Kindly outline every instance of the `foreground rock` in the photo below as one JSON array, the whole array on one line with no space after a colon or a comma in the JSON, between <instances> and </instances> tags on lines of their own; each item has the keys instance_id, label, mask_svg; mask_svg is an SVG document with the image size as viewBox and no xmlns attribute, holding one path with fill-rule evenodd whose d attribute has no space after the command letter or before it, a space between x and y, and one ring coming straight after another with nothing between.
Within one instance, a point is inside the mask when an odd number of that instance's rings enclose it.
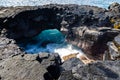
<instances>
[{"instance_id":1,"label":"foreground rock","mask_svg":"<svg viewBox=\"0 0 120 80\"><path fill-rule=\"evenodd\" d=\"M91 64L85 65L78 64L78 65L73 68L71 69L73 70L64 71L61 75L59 79L60 80L119 80L120 78L120 71L119 73L120 69L120 64L119 66L120 62L120 61L107 61L103 62L99 62Z\"/></svg>"},{"instance_id":2,"label":"foreground rock","mask_svg":"<svg viewBox=\"0 0 120 80\"><path fill-rule=\"evenodd\" d=\"M26 60L19 56L20 59L19 60L17 55L16 57L10 58L7 59L0 63L0 72L1 80L44 80L44 76L47 72L48 73L46 69L37 61L36 60L30 61L32 60Z\"/></svg>"},{"instance_id":3,"label":"foreground rock","mask_svg":"<svg viewBox=\"0 0 120 80\"><path fill-rule=\"evenodd\" d=\"M108 51L110 55L110 58L113 60L119 60L120 58L120 33L119 35L115 37L113 41L107 43L108 47Z\"/></svg>"},{"instance_id":4,"label":"foreground rock","mask_svg":"<svg viewBox=\"0 0 120 80\"><path fill-rule=\"evenodd\" d=\"M61 65L62 69L62 71L66 71L73 70L71 69L79 64L83 65L85 64L81 61L79 60L81 59L76 58L72 58L68 60L67 60Z\"/></svg>"},{"instance_id":5,"label":"foreground rock","mask_svg":"<svg viewBox=\"0 0 120 80\"><path fill-rule=\"evenodd\" d=\"M49 57L47 58L42 58L37 55L39 54L20 54L22 55L13 56L15 57L10 57L6 59L3 60L0 64L0 74L1 80L50 80L57 79L59 77L60 73L60 64L62 63L59 63L60 59L60 58L57 57L57 54L49 55Z\"/></svg>"},{"instance_id":6,"label":"foreground rock","mask_svg":"<svg viewBox=\"0 0 120 80\"><path fill-rule=\"evenodd\" d=\"M60 68L61 60L58 54L40 53L42 54L25 54L25 52L17 45L15 40L6 38L7 37L0 37L0 80L50 80L57 79L59 77L60 73Z\"/></svg>"},{"instance_id":7,"label":"foreground rock","mask_svg":"<svg viewBox=\"0 0 120 80\"><path fill-rule=\"evenodd\" d=\"M15 40L6 38L7 37L0 37L0 58L1 60L6 58L14 56L19 54L23 54L25 52L22 52L20 47L17 45Z\"/></svg>"}]
</instances>

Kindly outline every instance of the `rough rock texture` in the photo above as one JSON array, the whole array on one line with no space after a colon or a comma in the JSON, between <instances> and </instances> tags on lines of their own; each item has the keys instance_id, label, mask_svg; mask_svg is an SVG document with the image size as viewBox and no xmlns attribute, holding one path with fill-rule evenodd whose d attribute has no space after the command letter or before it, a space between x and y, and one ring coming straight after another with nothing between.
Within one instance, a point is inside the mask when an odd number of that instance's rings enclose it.
<instances>
[{"instance_id":1,"label":"rough rock texture","mask_svg":"<svg viewBox=\"0 0 120 80\"><path fill-rule=\"evenodd\" d=\"M97 80L119 80L120 78L120 71L119 73L120 69L119 67L120 67L119 63L120 65L120 61L115 61L117 62L111 61L106 62L108 61L105 62L100 62L92 64L86 65L87 66L82 66L78 65L78 66L72 69L73 76L78 79L85 80L91 80L89 79L94 80L92 79Z\"/></svg>"},{"instance_id":2,"label":"rough rock texture","mask_svg":"<svg viewBox=\"0 0 120 80\"><path fill-rule=\"evenodd\" d=\"M79 64L76 66L71 69L73 70L65 71L63 72L60 77L59 80L119 80L120 78L120 71L119 73L120 69L119 66L120 68L120 61L106 61L104 62L97 62L92 64L84 65Z\"/></svg>"},{"instance_id":3,"label":"rough rock texture","mask_svg":"<svg viewBox=\"0 0 120 80\"><path fill-rule=\"evenodd\" d=\"M109 8L109 12L105 13L110 16L112 16L110 18L110 22L113 24L114 28L120 29L120 4L118 3L114 3L110 5Z\"/></svg>"},{"instance_id":4,"label":"rough rock texture","mask_svg":"<svg viewBox=\"0 0 120 80\"><path fill-rule=\"evenodd\" d=\"M72 58L70 59L65 61L62 65L63 66L61 66L63 71L66 71L73 70L71 69L79 64L83 65L85 63L81 62L78 58Z\"/></svg>"},{"instance_id":5,"label":"rough rock texture","mask_svg":"<svg viewBox=\"0 0 120 80\"><path fill-rule=\"evenodd\" d=\"M0 80L50 80L57 79L59 77L60 73L60 68L61 60L58 54L40 53L42 54L25 54L25 52L17 45L15 40L6 38L7 37L0 37Z\"/></svg>"},{"instance_id":6,"label":"rough rock texture","mask_svg":"<svg viewBox=\"0 0 120 80\"><path fill-rule=\"evenodd\" d=\"M82 48L82 49L86 54L94 56L95 59L95 55L97 59L101 59L103 57L99 57L103 55L101 54L104 54L105 50L107 50L108 46L107 48L107 43L108 41L112 41L116 35L117 36L119 34L119 30L112 29L112 28L105 27L93 28L89 28L84 26L82 27L74 28L72 29L73 35L75 37L69 38L68 42L72 43L72 44L76 45L81 48Z\"/></svg>"},{"instance_id":7,"label":"rough rock texture","mask_svg":"<svg viewBox=\"0 0 120 80\"><path fill-rule=\"evenodd\" d=\"M44 59L39 57L38 54L19 54L21 55L17 55L13 57L10 57L1 61L0 64L0 72L1 80L50 80L57 79L59 77L60 73L60 67L59 67L61 63L59 63L60 59L60 57L59 59L57 55L59 54L52 54L47 58Z\"/></svg>"},{"instance_id":8,"label":"rough rock texture","mask_svg":"<svg viewBox=\"0 0 120 80\"><path fill-rule=\"evenodd\" d=\"M17 39L22 38L27 38L35 35L39 33L43 30L47 29L51 29L55 28L59 30L60 30L61 27L67 28L69 30L73 27L77 27L82 25L91 26L112 26L109 19L109 16L108 16L104 13L108 11L107 10L100 8L91 6L87 6L69 5L44 5L46 6L30 7L31 6L25 7L1 7L0 12L0 21L1 25L0 26L4 27L8 29L8 37ZM63 22L63 21L67 23L65 25Z\"/></svg>"},{"instance_id":9,"label":"rough rock texture","mask_svg":"<svg viewBox=\"0 0 120 80\"><path fill-rule=\"evenodd\" d=\"M6 38L4 37L0 37L0 59L3 59L14 56L15 55L21 54L25 53L21 51L20 47L16 44L15 45L15 40Z\"/></svg>"},{"instance_id":10,"label":"rough rock texture","mask_svg":"<svg viewBox=\"0 0 120 80\"><path fill-rule=\"evenodd\" d=\"M115 41L116 45L120 46L120 34L114 38L114 43Z\"/></svg>"},{"instance_id":11,"label":"rough rock texture","mask_svg":"<svg viewBox=\"0 0 120 80\"><path fill-rule=\"evenodd\" d=\"M58 80L77 80L74 76L73 78L72 71L65 71L61 73L61 75Z\"/></svg>"},{"instance_id":12,"label":"rough rock texture","mask_svg":"<svg viewBox=\"0 0 120 80\"><path fill-rule=\"evenodd\" d=\"M119 60L120 58L120 33L119 35L115 37L113 41L107 43L108 47L108 51L111 59L115 60Z\"/></svg>"},{"instance_id":13,"label":"rough rock texture","mask_svg":"<svg viewBox=\"0 0 120 80\"><path fill-rule=\"evenodd\" d=\"M44 80L44 77L45 73L49 73L47 71L38 61L34 60L26 60L23 58L19 56L19 59L18 56L16 56L12 58L9 58L0 63L0 72L1 80Z\"/></svg>"}]
</instances>

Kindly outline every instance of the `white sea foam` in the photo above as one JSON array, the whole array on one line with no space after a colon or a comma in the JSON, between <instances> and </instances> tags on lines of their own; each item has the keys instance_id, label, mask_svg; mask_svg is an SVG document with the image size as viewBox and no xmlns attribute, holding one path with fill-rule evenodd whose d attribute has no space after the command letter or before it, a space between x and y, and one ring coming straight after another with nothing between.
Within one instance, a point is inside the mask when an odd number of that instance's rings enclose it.
<instances>
[{"instance_id":1,"label":"white sea foam","mask_svg":"<svg viewBox=\"0 0 120 80\"><path fill-rule=\"evenodd\" d=\"M65 43L60 44L50 43L52 44L48 44L47 46L43 48L44 47L39 47L35 45L28 45L28 49L26 49L26 52L31 53L38 53L45 52L54 53L58 53L59 54L63 62L64 60L63 61L62 57L65 56L72 54L79 53L78 55L80 56L84 54L81 50L81 49L76 47L71 44Z\"/></svg>"},{"instance_id":2,"label":"white sea foam","mask_svg":"<svg viewBox=\"0 0 120 80\"><path fill-rule=\"evenodd\" d=\"M107 8L111 3L116 2L120 3L120 0L0 0L0 6L35 6L49 4L57 4L55 3L60 4L75 4L84 5L88 5L99 6L100 7Z\"/></svg>"}]
</instances>

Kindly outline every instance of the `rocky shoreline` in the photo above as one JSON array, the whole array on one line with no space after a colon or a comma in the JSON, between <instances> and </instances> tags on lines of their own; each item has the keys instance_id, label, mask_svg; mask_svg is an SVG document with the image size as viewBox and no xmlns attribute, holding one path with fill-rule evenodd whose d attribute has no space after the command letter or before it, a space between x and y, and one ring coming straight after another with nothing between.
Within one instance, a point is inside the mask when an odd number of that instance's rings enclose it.
<instances>
[{"instance_id":1,"label":"rocky shoreline","mask_svg":"<svg viewBox=\"0 0 120 80\"><path fill-rule=\"evenodd\" d=\"M119 80L120 78L120 60L119 62L120 56L119 48L120 46L120 36L119 38L120 32L119 28L120 20L120 4L116 3L114 3L110 5L108 10L94 6L82 5L81 6L77 5L61 5L55 4L40 6L33 6L11 7L0 7L0 80ZM90 58L91 58L97 61L96 62L84 65L80 60L76 58L72 58L62 63L60 58L58 54L57 53L51 54L46 53L36 54L26 54L23 49L19 46L17 45L19 44L24 40L28 39L36 35L42 31L46 29L54 29L54 28L59 30L68 36L66 38L68 42L77 46L82 49L85 54Z\"/></svg>"}]
</instances>

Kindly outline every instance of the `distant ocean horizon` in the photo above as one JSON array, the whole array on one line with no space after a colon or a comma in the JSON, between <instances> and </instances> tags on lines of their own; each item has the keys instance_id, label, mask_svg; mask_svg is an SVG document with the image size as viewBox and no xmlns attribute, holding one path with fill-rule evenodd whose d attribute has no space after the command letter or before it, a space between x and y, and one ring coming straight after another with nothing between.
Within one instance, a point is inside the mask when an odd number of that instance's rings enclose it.
<instances>
[{"instance_id":1,"label":"distant ocean horizon","mask_svg":"<svg viewBox=\"0 0 120 80\"><path fill-rule=\"evenodd\" d=\"M0 6L6 6L4 7L11 6L35 6L49 4L72 4L85 5L98 6L99 7L106 8L107 9L109 5L113 3L113 2L117 2L120 3L120 0L0 0Z\"/></svg>"}]
</instances>

